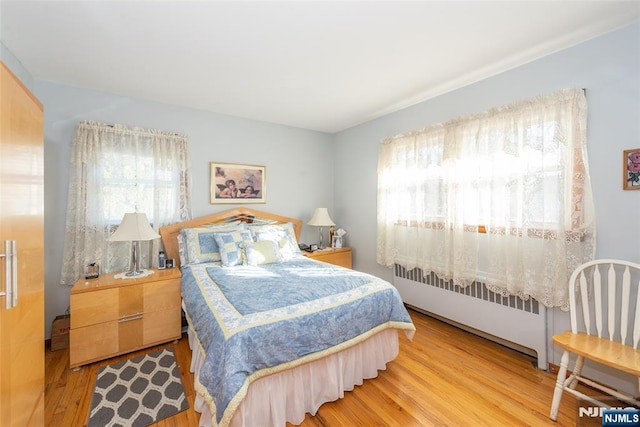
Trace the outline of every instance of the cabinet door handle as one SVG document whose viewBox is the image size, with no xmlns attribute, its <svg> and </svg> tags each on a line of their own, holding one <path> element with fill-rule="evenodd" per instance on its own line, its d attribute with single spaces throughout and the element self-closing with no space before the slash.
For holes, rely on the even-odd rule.
<svg viewBox="0 0 640 427">
<path fill-rule="evenodd" d="M 13 301 L 12 306 L 15 307 L 18 305 L 18 259 L 17 244 L 15 240 L 11 240 L 11 245 L 12 253 L 11 251 L 12 265 L 12 297 Z"/>
<path fill-rule="evenodd" d="M 4 245 L 5 253 L 0 255 L 0 257 L 4 257 L 5 273 L 5 292 L 2 293 L 5 295 L 5 307 L 7 310 L 11 309 L 14 305 L 13 291 L 18 289 L 13 282 L 15 276 L 13 270 L 14 265 L 13 258 L 12 248 L 16 246 L 12 245 L 16 241 L 6 240 Z"/>
<path fill-rule="evenodd" d="M 10 294 L 12 289 L 10 281 L 10 274 L 9 267 L 10 261 L 6 254 L 0 254 L 0 258 L 4 258 L 5 270 L 5 276 L 4 281 L 5 287 L 5 291 L 0 291 L 0 296 L 6 296 L 5 305 L 6 309 L 11 309 L 11 298 Z"/>
<path fill-rule="evenodd" d="M 121 316 L 117 321 L 121 323 L 130 321 L 140 319 L 143 317 L 143 313 L 137 312 L 139 313 L 137 313 L 126 315 Z"/>
</svg>

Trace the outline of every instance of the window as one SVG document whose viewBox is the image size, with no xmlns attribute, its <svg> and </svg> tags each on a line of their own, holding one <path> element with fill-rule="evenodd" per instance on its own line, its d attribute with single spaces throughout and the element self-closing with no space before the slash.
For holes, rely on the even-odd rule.
<svg viewBox="0 0 640 427">
<path fill-rule="evenodd" d="M 111 224 L 118 225 L 122 219 L 123 213 L 135 211 L 145 212 L 151 224 L 154 224 L 154 195 L 157 190 L 167 195 L 167 204 L 178 207 L 179 187 L 174 184 L 174 177 L 170 170 L 166 168 L 160 170 L 156 168 L 152 153 L 135 155 L 136 154 L 124 154 L 115 149 L 105 148 L 101 162 L 97 165 L 98 173 L 102 177 L 101 195 L 103 202 L 103 217 Z"/>
<path fill-rule="evenodd" d="M 408 268 L 421 267 L 464 287 L 482 276 L 494 291 L 539 299 L 544 305 L 568 308 L 568 299 L 563 284 L 575 266 L 593 257 L 595 229 L 586 154 L 586 99 L 582 90 L 566 89 L 557 92 L 386 139 L 380 145 L 378 172 L 378 262 L 384 265 L 400 264 Z"/>
<path fill-rule="evenodd" d="M 157 232 L 161 226 L 190 219 L 190 185 L 187 137 L 159 131 L 82 121 L 78 125 L 74 136 L 69 183 L 69 191 L 61 283 L 72 285 L 83 273 L 85 264 L 97 262 L 102 272 L 123 271 L 128 268 L 130 257 L 130 244 L 105 240 L 116 230 L 126 212 L 144 212 Z M 141 243 L 142 262 L 146 265 L 156 265 L 160 244 L 159 240 Z"/>
</svg>

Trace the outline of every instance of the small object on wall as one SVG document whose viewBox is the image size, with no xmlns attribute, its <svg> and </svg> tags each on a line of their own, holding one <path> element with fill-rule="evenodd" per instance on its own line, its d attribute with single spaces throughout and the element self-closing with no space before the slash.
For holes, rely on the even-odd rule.
<svg viewBox="0 0 640 427">
<path fill-rule="evenodd" d="M 636 149 L 624 150 L 623 163 L 623 190 L 640 190 L 640 148 Z"/>
<path fill-rule="evenodd" d="M 210 204 L 266 203 L 266 167 L 263 166 L 210 162 Z"/>
<path fill-rule="evenodd" d="M 99 277 L 99 266 L 96 262 L 88 264 L 85 268 L 85 279 L 94 279 Z"/>
</svg>

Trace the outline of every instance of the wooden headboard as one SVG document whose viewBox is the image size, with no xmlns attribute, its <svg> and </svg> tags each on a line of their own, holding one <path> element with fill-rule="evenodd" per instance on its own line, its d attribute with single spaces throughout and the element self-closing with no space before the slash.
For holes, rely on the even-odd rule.
<svg viewBox="0 0 640 427">
<path fill-rule="evenodd" d="M 256 210 L 249 208 L 234 208 L 206 216 L 179 223 L 174 224 L 161 227 L 159 231 L 161 236 L 167 258 L 174 259 L 177 267 L 180 267 L 177 237 L 181 229 L 195 227 L 212 224 L 228 222 L 236 220 L 240 220 L 248 223 L 268 221 L 275 223 L 283 223 L 292 222 L 297 239 L 299 240 L 302 227 L 302 220 L 283 216 Z"/>
</svg>

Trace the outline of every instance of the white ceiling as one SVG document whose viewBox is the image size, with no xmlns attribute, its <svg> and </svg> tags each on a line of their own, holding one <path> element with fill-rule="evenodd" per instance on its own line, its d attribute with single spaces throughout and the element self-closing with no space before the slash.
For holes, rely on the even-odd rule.
<svg viewBox="0 0 640 427">
<path fill-rule="evenodd" d="M 640 19 L 640 2 L 588 1 L 247 1 L 4 1 L 0 2 L 0 40 L 37 79 L 246 118 L 333 133 L 474 82 L 618 28 Z"/>
</svg>

